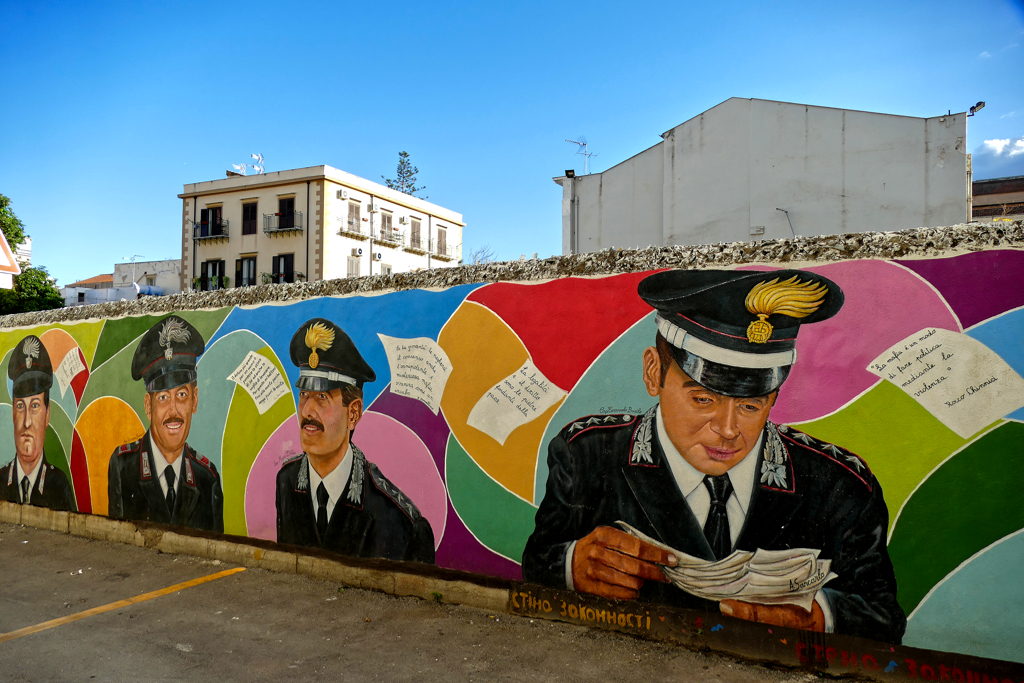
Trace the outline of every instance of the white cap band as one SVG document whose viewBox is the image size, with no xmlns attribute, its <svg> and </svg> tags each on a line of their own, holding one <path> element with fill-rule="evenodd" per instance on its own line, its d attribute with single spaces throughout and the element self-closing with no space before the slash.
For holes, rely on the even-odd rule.
<svg viewBox="0 0 1024 683">
<path fill-rule="evenodd" d="M 323 371 L 307 369 L 300 369 L 300 378 L 305 377 L 322 378 L 331 381 L 346 383 L 354 386 L 358 386 L 357 380 L 346 375 L 330 371 Z"/>
<path fill-rule="evenodd" d="M 729 366 L 754 369 L 763 369 L 787 366 L 794 364 L 796 360 L 796 350 L 765 354 L 754 354 L 718 347 L 695 337 L 659 314 L 656 318 L 658 331 L 673 346 L 687 351 L 707 361 Z"/>
</svg>

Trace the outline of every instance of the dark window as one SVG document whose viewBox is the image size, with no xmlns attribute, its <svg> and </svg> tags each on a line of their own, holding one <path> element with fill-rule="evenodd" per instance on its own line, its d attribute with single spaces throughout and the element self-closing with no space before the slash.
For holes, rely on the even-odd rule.
<svg viewBox="0 0 1024 683">
<path fill-rule="evenodd" d="M 410 223 L 411 223 L 410 232 L 410 246 L 417 249 L 421 248 L 421 239 L 420 235 L 421 229 L 421 221 L 417 218 L 411 218 Z"/>
<path fill-rule="evenodd" d="M 256 285 L 256 256 L 244 257 L 236 260 L 235 286 L 238 287 Z"/>
<path fill-rule="evenodd" d="M 211 207 L 213 208 L 201 209 L 200 214 L 200 237 L 205 237 L 213 235 L 223 235 L 223 229 L 221 225 L 222 207 Z"/>
<path fill-rule="evenodd" d="M 276 283 L 290 283 L 294 282 L 294 254 L 285 254 L 273 256 L 273 281 Z"/>
<path fill-rule="evenodd" d="M 283 198 L 279 200 L 279 208 L 278 212 L 279 218 L 279 229 L 289 229 L 294 227 L 294 198 Z"/>
<path fill-rule="evenodd" d="M 78 303 L 85 303 L 85 293 L 83 292 L 79 292 L 77 297 L 78 301 Z"/>
<path fill-rule="evenodd" d="M 258 204 L 256 202 L 248 203 L 242 205 L 242 235 L 251 235 L 257 233 L 257 208 Z"/>
<path fill-rule="evenodd" d="M 225 260 L 211 260 L 200 263 L 200 280 L 198 289 L 202 291 L 210 291 L 223 288 L 225 285 L 223 278 L 225 273 Z"/>
</svg>

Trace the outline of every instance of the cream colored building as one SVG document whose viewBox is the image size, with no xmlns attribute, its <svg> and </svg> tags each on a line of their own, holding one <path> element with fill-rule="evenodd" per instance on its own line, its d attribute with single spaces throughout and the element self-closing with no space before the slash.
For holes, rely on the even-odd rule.
<svg viewBox="0 0 1024 683">
<path fill-rule="evenodd" d="M 427 268 L 452 267 L 461 263 L 463 223 L 461 214 L 328 166 L 318 166 L 248 176 L 232 175 L 224 179 L 184 185 L 183 193 L 181 290 L 205 290 L 277 282 L 309 281 L 413 271 Z"/>
</svg>

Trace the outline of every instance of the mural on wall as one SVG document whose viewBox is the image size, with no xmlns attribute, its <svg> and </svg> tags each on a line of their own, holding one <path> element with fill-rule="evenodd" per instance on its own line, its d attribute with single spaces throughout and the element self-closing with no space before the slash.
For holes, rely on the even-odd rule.
<svg viewBox="0 0 1024 683">
<path fill-rule="evenodd" d="M 761 621 L 1016 661 L 1024 618 L 1003 606 L 1024 600 L 1024 587 L 1015 570 L 1024 555 L 1024 513 L 1015 502 L 1024 477 L 1024 344 L 1024 251 L 992 250 L 936 259 L 838 262 L 792 270 L 757 265 L 726 271 L 663 271 L 545 282 L 462 285 L 441 291 L 417 290 L 0 330 L 0 354 L 9 376 L 0 393 L 0 477 L 3 499 L 83 512 L 201 528 L 361 556 L 415 561 L 601 595 L 696 607 Z"/>
</svg>

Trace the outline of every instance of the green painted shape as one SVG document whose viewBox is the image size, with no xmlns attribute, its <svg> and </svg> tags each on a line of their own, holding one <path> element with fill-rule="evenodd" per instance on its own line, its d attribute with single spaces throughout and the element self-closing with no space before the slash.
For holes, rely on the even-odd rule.
<svg viewBox="0 0 1024 683">
<path fill-rule="evenodd" d="M 536 508 L 499 485 L 476 464 L 452 435 L 449 439 L 446 456 L 446 480 L 450 499 L 454 508 L 466 526 L 481 543 L 491 550 L 517 563 L 521 563 L 523 552 L 527 541 L 534 528 Z"/>
<path fill-rule="evenodd" d="M 76 507 L 77 505 L 77 497 L 74 492 L 73 481 L 70 468 L 69 457 L 52 426 L 52 412 L 51 414 L 51 425 L 48 429 L 44 441 L 44 447 L 47 461 L 52 465 L 62 471 L 71 485 L 72 494 L 76 499 Z"/>
<path fill-rule="evenodd" d="M 117 352 L 102 365 L 91 373 L 81 400 L 78 414 L 82 416 L 92 402 L 104 396 L 112 396 L 124 400 L 135 412 L 144 426 L 149 424 L 144 409 L 145 390 L 142 382 L 133 380 L 131 374 L 131 365 L 135 349 L 135 345 L 129 345 Z"/>
<path fill-rule="evenodd" d="M 224 497 L 224 524 L 226 534 L 247 535 L 247 528 L 245 516 L 245 492 L 249 473 L 256 458 L 265 443 L 284 421 L 296 413 L 291 391 L 282 396 L 265 414 L 260 415 L 254 401 L 242 387 L 236 385 L 224 430 L 224 437 L 221 450 L 222 464 L 221 474 Z M 270 347 L 265 347 L 257 352 L 271 360 L 287 381 L 287 376 L 281 362 Z"/>
<path fill-rule="evenodd" d="M 90 367 L 96 368 L 116 355 L 124 348 L 170 314 L 160 314 L 107 320 L 99 339 Z M 175 312 L 174 314 L 189 322 L 199 330 L 205 340 L 209 340 L 232 309 L 231 306 L 210 311 L 195 311 Z M 134 353 L 134 344 L 132 344 L 132 353 Z"/>
<path fill-rule="evenodd" d="M 13 435 L 13 407 L 11 403 L 0 403 L 0 466 L 4 465 L 14 459 L 16 452 Z"/>
<path fill-rule="evenodd" d="M 4 368 L 0 383 L 0 403 L 14 404 L 11 395 L 10 390 L 8 385 L 10 381 L 7 375 L 6 368 L 8 368 L 9 360 L 11 353 L 13 353 L 13 348 L 4 355 L 2 361 L 0 361 L 0 368 Z M 6 424 L 12 424 L 9 420 Z"/>
<path fill-rule="evenodd" d="M 61 329 L 68 333 L 76 342 L 82 351 L 87 364 L 91 365 L 90 361 L 94 354 L 104 325 L 105 320 L 94 320 L 67 324 L 62 323 L 41 325 L 31 327 L 19 328 L 0 332 L 0 351 L 8 351 L 24 337 L 30 335 L 40 336 L 49 329 Z M 6 360 L 3 367 L 6 372 Z"/>
<path fill-rule="evenodd" d="M 68 459 L 72 448 L 74 428 L 73 422 L 60 405 L 51 399 L 50 404 L 50 408 L 49 431 L 53 431 L 55 435 L 61 442 L 62 451 Z M 70 482 L 70 468 L 67 472 Z"/>
<path fill-rule="evenodd" d="M 1020 492 L 1024 485 L 1024 423 L 1008 422 L 981 437 L 944 464 L 928 478 L 907 502 L 892 532 L 888 550 L 896 573 L 899 603 L 909 615 L 930 589 L 971 556 L 1003 537 L 1024 527 L 1024 507 L 1020 503 Z"/>
<path fill-rule="evenodd" d="M 951 454 L 968 442 L 943 424 L 904 392 L 889 382 L 883 381 L 837 413 L 824 418 L 799 425 L 799 429 L 815 437 L 841 446 L 861 456 L 867 463 L 881 485 L 889 512 L 890 528 L 901 506 L 921 480 Z"/>
</svg>

